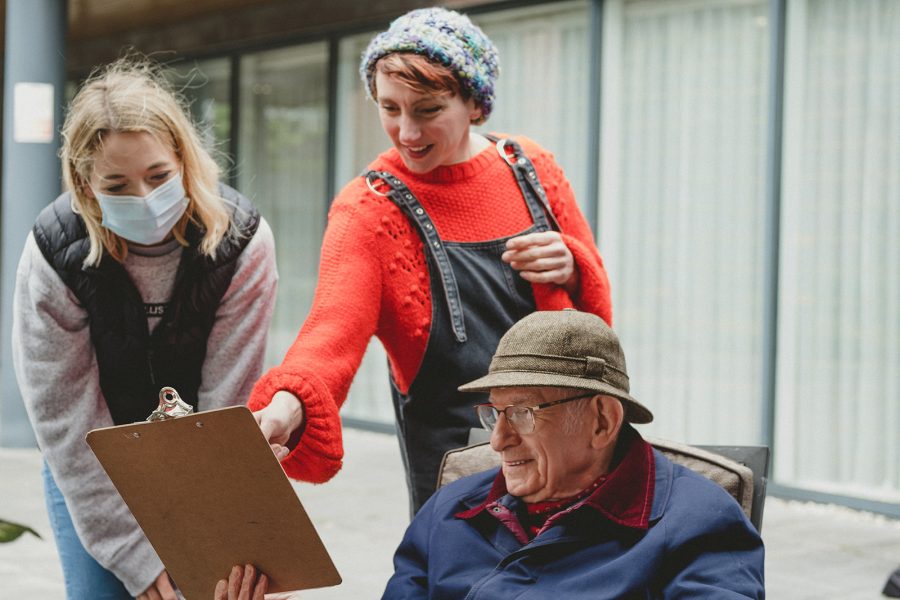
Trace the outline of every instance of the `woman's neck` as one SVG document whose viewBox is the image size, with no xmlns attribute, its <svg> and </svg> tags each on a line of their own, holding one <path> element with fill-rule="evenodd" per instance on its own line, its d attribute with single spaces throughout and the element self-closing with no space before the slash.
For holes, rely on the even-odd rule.
<svg viewBox="0 0 900 600">
<path fill-rule="evenodd" d="M 468 154 L 466 160 L 470 159 L 477 155 L 489 146 L 492 143 L 485 137 L 478 133 L 470 133 L 469 140 Z"/>
</svg>

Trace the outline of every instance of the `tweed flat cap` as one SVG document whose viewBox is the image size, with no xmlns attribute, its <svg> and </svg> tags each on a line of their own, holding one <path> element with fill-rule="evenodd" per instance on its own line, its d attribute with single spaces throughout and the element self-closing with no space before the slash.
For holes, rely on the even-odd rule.
<svg viewBox="0 0 900 600">
<path fill-rule="evenodd" d="M 623 402 L 626 420 L 633 423 L 647 423 L 652 421 L 653 414 L 630 395 L 624 354 L 616 334 L 601 318 L 595 315 L 570 309 L 559 311 L 540 311 L 532 313 L 513 325 L 501 339 L 491 362 L 487 375 L 458 387 L 462 392 L 484 392 L 495 388 L 516 387 L 568 387 L 593 391 L 618 398 Z"/>
</svg>

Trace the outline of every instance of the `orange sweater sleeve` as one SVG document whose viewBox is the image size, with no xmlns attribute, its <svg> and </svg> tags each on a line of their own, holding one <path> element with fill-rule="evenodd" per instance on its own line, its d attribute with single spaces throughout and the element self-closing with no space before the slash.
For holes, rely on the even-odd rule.
<svg viewBox="0 0 900 600">
<path fill-rule="evenodd" d="M 570 299 L 561 286 L 540 284 L 534 285 L 535 300 L 538 310 L 558 310 L 569 307 L 596 314 L 612 326 L 612 306 L 609 280 L 591 230 L 578 205 L 571 186 L 562 169 L 555 160 L 552 154 L 527 138 L 518 138 L 523 148 L 532 160 L 549 200 L 551 208 L 560 225 L 562 238 L 572 253 L 579 278 L 578 292 Z"/>
<path fill-rule="evenodd" d="M 343 451 L 339 412 L 370 340 L 377 328 L 380 308 L 382 272 L 374 232 L 376 228 L 365 220 L 363 193 L 358 178 L 346 187 L 332 205 L 322 245 L 318 283 L 310 312 L 293 344 L 280 365 L 269 370 L 255 385 L 247 405 L 254 411 L 268 406 L 275 391 L 286 390 L 300 398 L 304 406 L 305 428 L 298 444 L 282 462 L 285 471 L 292 478 L 321 483 L 333 477 L 341 467 Z"/>
</svg>

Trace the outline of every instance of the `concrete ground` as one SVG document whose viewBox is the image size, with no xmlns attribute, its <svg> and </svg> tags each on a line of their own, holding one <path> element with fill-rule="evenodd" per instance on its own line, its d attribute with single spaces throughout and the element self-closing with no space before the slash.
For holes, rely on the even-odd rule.
<svg viewBox="0 0 900 600">
<path fill-rule="evenodd" d="M 295 484 L 296 490 L 345 581 L 338 587 L 303 592 L 300 597 L 307 600 L 379 598 L 391 570 L 391 556 L 408 520 L 405 488 L 397 443 L 393 436 L 350 429 L 345 430 L 346 461 L 343 471 L 327 485 Z M 900 521 L 838 507 L 784 501 L 769 497 L 766 504 L 763 534 L 767 549 L 766 572 L 768 597 L 777 600 L 878 600 L 887 575 L 900 564 Z M 23 599 L 54 600 L 65 598 L 62 578 L 44 506 L 40 478 L 40 456 L 36 450 L 0 449 L 0 518 L 30 524 L 44 537 L 40 540 L 27 535 L 10 544 L 0 544 L 0 600 Z"/>
</svg>

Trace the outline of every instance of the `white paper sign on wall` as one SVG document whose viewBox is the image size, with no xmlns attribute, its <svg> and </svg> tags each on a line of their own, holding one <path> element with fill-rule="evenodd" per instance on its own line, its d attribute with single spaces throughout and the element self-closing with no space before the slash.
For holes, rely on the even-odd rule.
<svg viewBox="0 0 900 600">
<path fill-rule="evenodd" d="M 24 143 L 52 143 L 54 134 L 54 112 L 53 108 L 54 86 L 48 83 L 20 82 L 14 85 L 14 128 L 13 137 L 15 142 Z"/>
</svg>

